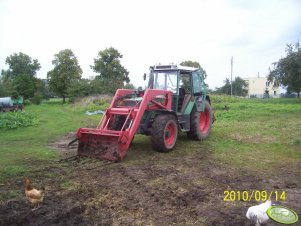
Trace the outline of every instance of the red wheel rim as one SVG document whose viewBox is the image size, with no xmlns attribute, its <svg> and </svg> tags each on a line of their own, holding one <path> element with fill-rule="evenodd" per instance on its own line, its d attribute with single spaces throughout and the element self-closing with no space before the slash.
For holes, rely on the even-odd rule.
<svg viewBox="0 0 301 226">
<path fill-rule="evenodd" d="M 167 147 L 168 148 L 172 148 L 174 145 L 176 139 L 177 133 L 176 125 L 171 121 L 169 122 L 168 123 L 165 128 L 164 137 L 165 144 Z"/>
<path fill-rule="evenodd" d="M 205 108 L 204 112 L 201 112 L 200 115 L 200 131 L 203 133 L 207 133 L 210 127 L 210 113 L 208 108 Z"/>
</svg>

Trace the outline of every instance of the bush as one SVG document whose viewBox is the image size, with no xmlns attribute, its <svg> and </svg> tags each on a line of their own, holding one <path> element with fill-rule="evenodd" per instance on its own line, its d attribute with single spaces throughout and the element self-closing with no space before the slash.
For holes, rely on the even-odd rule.
<svg viewBox="0 0 301 226">
<path fill-rule="evenodd" d="M 36 126 L 38 123 L 37 117 L 33 115 L 23 111 L 21 112 L 11 112 L 1 113 L 0 116 L 0 129 L 14 129 L 19 127 Z"/>
<path fill-rule="evenodd" d="M 43 104 L 52 105 L 62 105 L 62 98 L 50 98 L 47 100 L 43 101 Z M 65 98 L 67 99 L 65 100 L 69 102 L 69 98 Z"/>
<path fill-rule="evenodd" d="M 85 111 L 86 110 L 90 112 L 94 111 L 99 110 L 99 106 L 98 106 L 93 103 L 89 103 L 87 107 L 86 105 Z"/>
<path fill-rule="evenodd" d="M 94 99 L 93 102 L 95 105 L 105 105 L 103 104 L 108 103 L 107 100 L 103 99 Z"/>
<path fill-rule="evenodd" d="M 31 105 L 32 103 L 29 99 L 25 99 L 27 100 L 24 100 L 24 105 Z"/>
<path fill-rule="evenodd" d="M 104 103 L 104 104 L 99 106 L 99 109 L 104 111 L 111 105 L 108 103 Z"/>
<path fill-rule="evenodd" d="M 30 98 L 30 99 L 32 103 L 38 105 L 42 102 L 43 98 L 42 94 L 38 92 L 37 93 L 36 92 L 32 98 Z"/>
<path fill-rule="evenodd" d="M 93 103 L 89 103 L 88 106 L 85 107 L 85 110 L 90 112 L 100 110 L 105 111 L 110 105 L 109 103 L 105 103 L 101 105 L 97 105 Z"/>
</svg>

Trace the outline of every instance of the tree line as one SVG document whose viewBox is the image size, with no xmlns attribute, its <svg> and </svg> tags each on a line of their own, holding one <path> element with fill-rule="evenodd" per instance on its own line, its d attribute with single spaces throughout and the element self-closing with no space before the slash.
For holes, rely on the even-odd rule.
<svg viewBox="0 0 301 226">
<path fill-rule="evenodd" d="M 238 76 L 239 77 L 235 77 L 234 81 L 232 81 L 232 94 L 235 96 L 243 96 L 243 97 L 247 96 L 248 92 L 248 85 L 246 81 Z M 212 92 L 216 94 L 220 94 L 231 95 L 231 83 L 229 79 L 227 77 L 226 79 L 223 86 L 215 88 L 214 92 L 213 90 Z"/>
<path fill-rule="evenodd" d="M 93 80 L 82 78 L 82 70 L 74 53 L 69 49 L 62 50 L 58 53 L 54 55 L 54 59 L 52 61 L 53 69 L 48 72 L 46 81 L 36 77 L 36 73 L 41 67 L 37 59 L 33 59 L 27 55 L 23 53 L 14 54 L 6 58 L 6 62 L 10 69 L 1 71 L 0 84 L 0 96 L 11 96 L 16 97 L 20 95 L 25 99 L 29 99 L 35 102 L 39 102 L 43 99 L 55 96 L 63 97 L 63 104 L 68 96 L 72 101 L 77 97 L 87 96 L 94 94 L 114 94 L 118 88 L 136 89 L 130 82 L 128 69 L 121 65 L 120 59 L 124 56 L 116 49 L 111 47 L 99 52 L 96 58 L 94 58 L 94 64 L 90 67 L 97 74 Z M 207 76 L 206 72 L 198 62 L 190 61 L 183 61 L 181 65 L 199 68 L 205 77 Z"/>
<path fill-rule="evenodd" d="M 120 60 L 123 56 L 117 50 L 112 47 L 100 51 L 94 61 L 94 65 L 90 66 L 97 74 L 93 80 L 90 80 L 82 78 L 82 70 L 74 53 L 69 49 L 61 50 L 59 53 L 55 54 L 52 63 L 53 67 L 54 68 L 47 73 L 47 81 L 40 79 L 36 77 L 37 71 L 40 70 L 41 66 L 37 59 L 33 59 L 29 56 L 23 53 L 14 54 L 7 57 L 5 62 L 8 64 L 9 68 L 1 71 L 0 84 L 0 96 L 22 96 L 26 99 L 37 100 L 44 98 L 48 98 L 56 95 L 63 98 L 63 103 L 65 103 L 67 97 L 74 98 L 80 96 L 85 96 L 93 94 L 106 94 L 115 93 L 116 89 L 121 88 L 134 88 L 128 76 L 129 72 L 121 64 Z"/>
<path fill-rule="evenodd" d="M 85 96 L 93 94 L 114 94 L 118 88 L 134 88 L 129 79 L 129 71 L 121 64 L 120 60 L 124 56 L 116 49 L 111 47 L 100 51 L 98 53 L 91 68 L 96 74 L 95 78 L 92 80 L 82 78 L 82 70 L 74 53 L 69 49 L 62 50 L 54 56 L 52 63 L 53 67 L 47 74 L 47 82 L 36 77 L 37 70 L 40 70 L 41 66 L 37 59 L 33 59 L 29 56 L 23 53 L 14 54 L 7 57 L 5 62 L 10 68 L 1 71 L 0 80 L 0 96 L 9 96 L 16 97 L 20 95 L 25 99 L 29 99 L 38 102 L 43 98 L 47 98 L 55 96 L 59 96 L 63 98 L 64 104 L 68 96 L 71 100 L 80 96 Z M 270 69 L 267 79 L 276 86 L 282 85 L 286 87 L 288 92 L 296 92 L 299 98 L 301 90 L 301 51 L 300 42 L 287 45 L 286 52 L 286 56 L 273 64 L 273 69 Z M 246 81 L 237 76 L 232 83 L 232 94 L 238 96 L 246 96 L 248 92 Z M 231 84 L 228 78 L 224 82 L 223 86 L 215 89 L 213 93 L 230 95 L 231 91 Z M 199 68 L 205 77 L 207 76 L 206 72 L 198 62 L 190 61 L 183 61 L 181 65 Z"/>
</svg>

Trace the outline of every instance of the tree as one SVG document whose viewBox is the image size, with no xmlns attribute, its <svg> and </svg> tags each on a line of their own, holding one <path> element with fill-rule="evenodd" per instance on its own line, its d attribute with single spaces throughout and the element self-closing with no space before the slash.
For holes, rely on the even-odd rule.
<svg viewBox="0 0 301 226">
<path fill-rule="evenodd" d="M 222 87 L 218 88 L 217 87 L 215 92 L 218 94 L 223 94 L 230 95 L 231 93 L 231 84 L 229 79 L 227 77 L 226 80 L 222 81 L 224 82 L 224 85 Z"/>
<path fill-rule="evenodd" d="M 240 77 L 236 77 L 234 81 L 232 83 L 232 91 L 233 95 L 238 96 L 246 96 L 248 92 L 247 87 L 247 82 L 241 78 Z M 223 94 L 230 95 L 231 93 L 231 83 L 229 79 L 227 77 L 225 81 L 224 80 L 225 85 L 219 88 L 218 89 L 217 87 L 215 92 L 218 94 Z"/>
<path fill-rule="evenodd" d="M 205 78 L 207 77 L 207 73 L 206 72 L 201 66 L 198 62 L 192 61 L 188 60 L 190 61 L 184 61 L 180 63 L 180 65 L 185 66 L 193 67 L 195 68 L 199 68 L 201 72 L 201 73 L 204 77 Z"/>
<path fill-rule="evenodd" d="M 99 80 L 100 81 L 105 92 L 110 93 L 115 93 L 115 91 L 119 88 L 123 88 L 124 86 L 124 82 L 129 83 L 130 81 L 129 77 L 128 76 L 129 72 L 122 66 L 120 60 L 123 56 L 117 50 L 112 47 L 111 47 L 99 52 L 98 55 L 96 59 L 94 59 L 94 63 L 95 64 L 90 67 L 98 74 L 95 79 Z"/>
<path fill-rule="evenodd" d="M 134 85 L 132 83 L 128 83 L 123 87 L 126 89 L 136 89 Z"/>
<path fill-rule="evenodd" d="M 37 72 L 41 67 L 37 59 L 32 60 L 32 58 L 25 54 L 20 52 L 19 55 L 15 53 L 6 58 L 6 62 L 9 66 L 9 70 L 2 70 L 2 83 L 8 85 L 8 89 L 10 93 L 16 91 L 25 98 L 28 98 L 33 96 L 37 89 L 36 84 L 37 78 L 35 77 Z"/>
<path fill-rule="evenodd" d="M 69 101 L 72 102 L 78 97 L 82 97 L 90 95 L 96 92 L 93 91 L 93 87 L 90 80 L 86 79 L 79 79 L 81 80 L 74 81 L 70 87 L 69 86 L 68 91 Z"/>
<path fill-rule="evenodd" d="M 248 93 L 247 85 L 248 87 L 248 85 L 246 81 L 239 77 L 236 77 L 234 81 L 232 83 L 232 91 L 233 95 L 238 96 L 246 96 Z"/>
<path fill-rule="evenodd" d="M 65 103 L 65 98 L 67 97 L 68 91 L 68 90 L 71 86 L 73 82 L 77 81 L 81 78 L 82 72 L 82 70 L 79 65 L 76 57 L 73 52 L 69 49 L 64 49 L 66 50 L 62 50 L 57 54 L 55 54 L 55 58 L 52 62 L 55 68 L 47 73 L 47 77 L 49 80 L 49 85 L 50 89 L 59 95 L 63 97 L 63 103 Z"/>
<path fill-rule="evenodd" d="M 7 76 L 7 71 L 3 70 L 1 71 L 0 82 L 0 97 L 6 96 L 10 96 L 14 91 L 16 92 L 14 88 L 13 87 L 13 80 Z"/>
<path fill-rule="evenodd" d="M 7 96 L 7 92 L 5 87 L 2 83 L 2 81 L 0 81 L 0 97 Z"/>
<path fill-rule="evenodd" d="M 291 92 L 296 92 L 299 99 L 300 95 L 301 89 L 301 50 L 300 43 L 298 42 L 294 44 L 288 44 L 286 50 L 286 57 L 282 58 L 277 62 L 273 63 L 273 70 L 270 70 L 270 72 L 268 76 L 268 81 L 272 82 L 275 85 L 273 86 L 277 86 L 281 85 L 286 86 L 288 91 Z"/>
</svg>

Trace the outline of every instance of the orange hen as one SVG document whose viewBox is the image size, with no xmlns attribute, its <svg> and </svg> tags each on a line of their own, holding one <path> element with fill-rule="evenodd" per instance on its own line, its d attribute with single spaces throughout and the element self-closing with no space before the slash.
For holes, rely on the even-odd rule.
<svg viewBox="0 0 301 226">
<path fill-rule="evenodd" d="M 43 201 L 44 197 L 45 189 L 43 188 L 40 190 L 38 190 L 34 188 L 32 188 L 32 183 L 30 179 L 26 179 L 24 183 L 25 187 L 25 194 L 28 200 L 30 201 L 34 208 L 33 210 L 37 209 L 40 203 Z"/>
</svg>

